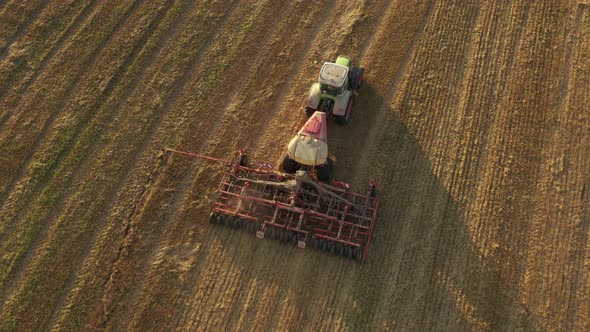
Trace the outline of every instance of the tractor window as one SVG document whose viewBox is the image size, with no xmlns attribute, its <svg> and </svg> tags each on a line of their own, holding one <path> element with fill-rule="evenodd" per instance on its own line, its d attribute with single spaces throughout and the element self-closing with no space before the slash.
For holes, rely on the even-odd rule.
<svg viewBox="0 0 590 332">
<path fill-rule="evenodd" d="M 341 93 L 341 89 L 326 84 L 322 84 L 321 87 L 321 91 L 328 94 L 333 95 L 335 96 L 340 94 Z"/>
</svg>

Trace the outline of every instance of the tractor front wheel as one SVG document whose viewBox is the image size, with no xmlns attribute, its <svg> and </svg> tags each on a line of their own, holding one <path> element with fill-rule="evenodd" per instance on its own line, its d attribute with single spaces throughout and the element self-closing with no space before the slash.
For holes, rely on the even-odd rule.
<svg viewBox="0 0 590 332">
<path fill-rule="evenodd" d="M 341 125 L 345 125 L 349 122 L 351 114 L 352 108 L 352 98 L 350 98 L 347 104 L 346 110 L 344 115 L 335 115 L 335 119 L 337 123 Z"/>
</svg>

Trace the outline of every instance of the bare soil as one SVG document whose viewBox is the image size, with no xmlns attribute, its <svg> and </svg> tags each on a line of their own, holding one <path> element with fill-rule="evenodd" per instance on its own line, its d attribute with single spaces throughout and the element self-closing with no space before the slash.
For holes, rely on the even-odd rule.
<svg viewBox="0 0 590 332">
<path fill-rule="evenodd" d="M 384 1 L 174 1 L 0 1 L 0 330 L 305 330 L 590 331 L 590 109 L 590 6 L 583 1 Z M 365 69 L 365 83 L 354 100 L 352 119 L 346 127 L 329 123 L 329 147 L 336 161 L 335 178 L 362 190 L 372 177 L 378 182 L 381 204 L 374 236 L 365 265 L 312 250 L 256 238 L 251 234 L 208 224 L 222 167 L 218 164 L 161 152 L 166 146 L 228 159 L 238 148 L 245 148 L 252 160 L 278 164 L 289 139 L 306 119 L 302 103 L 323 62 L 334 59 L 344 53 Z"/>
</svg>

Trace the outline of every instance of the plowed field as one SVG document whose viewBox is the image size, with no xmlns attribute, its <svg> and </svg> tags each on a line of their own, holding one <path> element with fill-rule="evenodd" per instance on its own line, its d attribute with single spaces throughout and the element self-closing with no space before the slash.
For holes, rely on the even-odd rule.
<svg viewBox="0 0 590 332">
<path fill-rule="evenodd" d="M 589 331 L 590 327 L 590 7 L 586 0 L 428 1 L 310 1 L 236 0 L 198 1 L 0 0 L 0 330 L 323 330 L 505 331 L 512 330 Z M 345 126 L 329 123 L 329 145 L 335 160 L 335 178 L 362 189 L 372 177 L 380 185 L 380 211 L 366 264 L 269 240 L 207 223 L 223 168 L 218 164 L 160 152 L 167 147 L 225 158 L 244 147 L 252 160 L 277 164 L 291 136 L 307 120 L 302 104 L 323 62 L 334 59 L 344 53 L 365 68 L 365 82 L 354 102 L 351 122 Z"/>
</svg>

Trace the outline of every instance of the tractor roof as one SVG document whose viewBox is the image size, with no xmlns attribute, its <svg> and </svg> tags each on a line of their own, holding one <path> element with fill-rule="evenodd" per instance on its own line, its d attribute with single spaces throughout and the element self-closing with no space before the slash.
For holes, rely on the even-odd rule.
<svg viewBox="0 0 590 332">
<path fill-rule="evenodd" d="M 343 85 L 348 74 L 348 68 L 345 66 L 336 63 L 326 62 L 323 66 L 320 72 L 319 79 L 319 83 L 339 88 Z"/>
</svg>

